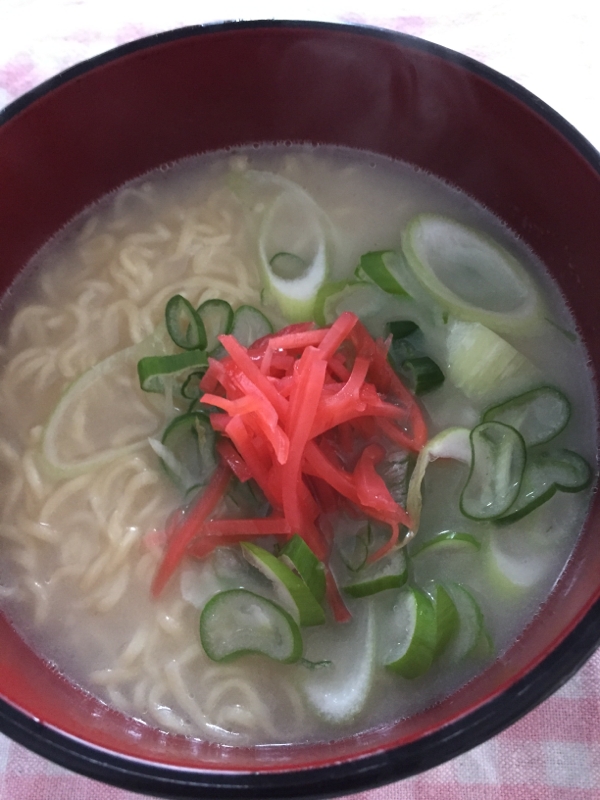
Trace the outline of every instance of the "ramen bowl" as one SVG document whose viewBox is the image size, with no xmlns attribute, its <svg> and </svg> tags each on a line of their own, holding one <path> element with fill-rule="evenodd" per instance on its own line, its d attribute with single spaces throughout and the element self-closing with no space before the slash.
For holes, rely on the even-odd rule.
<svg viewBox="0 0 600 800">
<path fill-rule="evenodd" d="M 564 120 L 518 85 L 468 58 L 411 37 L 372 29 L 313 23 L 257 22 L 184 29 L 134 42 L 68 70 L 13 103 L 0 114 L 0 279 L 2 292 L 40 247 L 84 207 L 134 177 L 194 154 L 269 142 L 325 144 L 370 151 L 409 163 L 461 189 L 496 215 L 530 247 L 546 266 L 573 310 L 595 374 L 600 370 L 600 342 L 598 316 L 600 231 L 595 214 L 600 205 L 600 160 L 594 149 Z M 545 605 L 516 643 L 468 684 L 443 701 L 405 720 L 326 743 L 236 748 L 165 733 L 119 713 L 79 689 L 28 647 L 3 616 L 0 621 L 3 646 L 0 656 L 0 730 L 26 747 L 74 771 L 124 788 L 162 797 L 229 798 L 324 797 L 359 791 L 416 774 L 476 746 L 517 720 L 564 683 L 595 649 L 600 639 L 600 504 L 595 494 L 574 552 Z"/>
</svg>

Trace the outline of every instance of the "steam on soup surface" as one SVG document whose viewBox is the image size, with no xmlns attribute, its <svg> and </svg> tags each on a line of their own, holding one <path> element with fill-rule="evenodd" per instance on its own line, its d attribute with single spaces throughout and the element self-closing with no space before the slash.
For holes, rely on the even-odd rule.
<svg viewBox="0 0 600 800">
<path fill-rule="evenodd" d="M 327 739 L 401 718 L 442 699 L 495 659 L 521 633 L 551 589 L 569 556 L 586 512 L 595 448 L 595 412 L 585 353 L 563 300 L 533 256 L 482 208 L 432 177 L 370 154 L 321 148 L 267 147 L 195 158 L 137 180 L 80 215 L 32 261 L 4 303 L 5 340 L 1 381 L 2 592 L 5 608 L 29 642 L 71 679 L 115 708 L 164 730 L 233 745 Z M 253 341 L 304 319 L 316 323 L 287 329 L 288 339 Z M 334 323 L 338 341 L 319 330 Z"/>
</svg>

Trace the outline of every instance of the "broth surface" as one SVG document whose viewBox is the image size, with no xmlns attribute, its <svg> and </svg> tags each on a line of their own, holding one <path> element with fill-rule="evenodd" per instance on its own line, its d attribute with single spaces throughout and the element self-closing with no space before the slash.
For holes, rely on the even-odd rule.
<svg viewBox="0 0 600 800">
<path fill-rule="evenodd" d="M 199 608 L 220 588 L 212 563 L 188 560 L 158 601 L 150 597 L 149 587 L 161 555 L 161 532 L 183 499 L 162 470 L 148 440 L 164 428 L 169 403 L 141 393 L 135 368 L 145 340 L 160 326 L 168 298 L 181 293 L 195 306 L 212 297 L 263 308 L 277 329 L 287 322 L 274 305 L 264 304 L 255 240 L 230 179 L 250 168 L 274 172 L 300 184 L 326 212 L 334 232 L 330 280 L 347 278 L 365 252 L 398 248 L 405 222 L 422 211 L 445 214 L 496 238 L 528 268 L 544 297 L 550 320 L 538 332 L 508 339 L 541 370 L 541 384 L 559 387 L 573 404 L 570 424 L 556 441 L 594 463 L 596 444 L 589 432 L 596 430 L 593 394 L 583 344 L 564 332 L 576 329 L 569 310 L 541 264 L 500 222 L 466 196 L 411 167 L 370 154 L 333 149 L 277 146 L 201 156 L 139 178 L 84 212 L 39 253 L 17 281 L 3 309 L 2 371 L 0 378 L 1 593 L 4 608 L 28 642 L 66 676 L 111 706 L 163 730 L 234 745 L 330 739 L 402 718 L 441 700 L 486 666 L 486 659 L 469 659 L 451 668 L 441 660 L 426 676 L 410 681 L 381 669 L 377 673 L 366 708 L 353 719 L 336 725 L 320 717 L 303 696 L 306 664 L 282 665 L 252 654 L 230 664 L 215 664 L 203 652 L 198 635 Z M 419 545 L 446 530 L 469 533 L 483 542 L 478 562 L 466 557 L 431 559 L 413 565 L 413 582 L 426 588 L 433 580 L 464 581 L 480 605 L 497 657 L 521 634 L 555 584 L 573 548 L 589 503 L 589 491 L 573 494 L 558 492 L 534 513 L 503 529 L 500 546 L 536 577 L 528 591 L 506 591 L 492 582 L 484 565 L 495 530 L 461 515 L 457 499 L 468 472 L 463 465 L 444 459 L 428 469 Z M 71 383 L 99 362 L 134 345 L 139 345 L 73 415 L 69 436 L 58 439 L 59 455 L 66 460 L 91 457 L 101 448 L 123 449 L 122 455 L 67 477 L 54 475 L 39 460 L 40 441 L 57 402 Z M 489 403 L 469 402 L 459 390 L 447 385 L 423 398 L 431 435 L 451 425 L 474 426 Z M 339 670 L 351 672 L 366 607 L 363 599 L 347 600 L 355 619 L 345 627 L 348 663 Z M 331 620 L 324 629 L 304 629 L 305 657 L 319 660 L 325 639 L 341 635 Z M 385 591 L 373 601 L 376 616 L 387 613 Z"/>
</svg>

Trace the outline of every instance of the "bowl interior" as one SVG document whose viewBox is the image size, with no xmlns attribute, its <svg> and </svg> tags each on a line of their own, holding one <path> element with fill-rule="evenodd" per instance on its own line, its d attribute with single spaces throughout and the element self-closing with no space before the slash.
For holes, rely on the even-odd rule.
<svg viewBox="0 0 600 800">
<path fill-rule="evenodd" d="M 14 105 L 2 116 L 0 130 L 0 290 L 4 291 L 22 266 L 50 236 L 86 205 L 129 179 L 163 164 L 195 153 L 252 143 L 284 141 L 333 144 L 373 151 L 409 162 L 461 188 L 506 222 L 546 264 L 575 312 L 596 373 L 600 368 L 600 342 L 598 318 L 600 230 L 594 215 L 600 204 L 600 179 L 596 155 L 568 126 L 509 83 L 467 60 L 404 37 L 344 27 L 284 24 L 227 26 L 183 31 L 128 46 L 75 69 Z M 110 711 L 45 666 L 20 640 L 5 619 L 1 619 L 0 694 L 7 704 L 5 728 L 41 752 L 57 758 L 46 744 L 50 739 L 75 752 L 82 742 L 111 759 L 123 755 L 137 762 L 197 770 L 278 772 L 345 763 L 358 756 L 374 756 L 397 745 L 410 745 L 433 731 L 448 731 L 445 753 L 456 754 L 455 733 L 474 727 L 472 712 L 482 709 L 542 661 L 555 686 L 577 665 L 552 652 L 587 614 L 600 593 L 599 501 L 596 495 L 576 552 L 544 610 L 521 640 L 486 672 L 447 701 L 393 727 L 333 743 L 327 749 L 311 746 L 235 750 L 165 735 Z M 404 774 L 441 760 L 439 752 L 423 764 L 415 749 Z M 93 774 L 94 769 L 66 756 L 62 762 Z M 466 740 L 473 745 L 483 736 L 472 729 Z M 526 709 L 515 700 L 515 718 Z M 387 779 L 380 761 L 377 780 Z"/>
</svg>

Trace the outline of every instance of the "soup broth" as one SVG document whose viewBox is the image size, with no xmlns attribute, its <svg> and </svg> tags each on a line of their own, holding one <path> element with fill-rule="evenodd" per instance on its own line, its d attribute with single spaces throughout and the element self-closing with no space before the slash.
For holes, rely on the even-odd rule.
<svg viewBox="0 0 600 800">
<path fill-rule="evenodd" d="M 177 512 L 204 488 L 185 493 L 165 468 L 164 431 L 190 404 L 168 380 L 162 392 L 142 392 L 136 367 L 140 359 L 175 354 L 165 332 L 165 306 L 179 294 L 195 309 L 211 298 L 261 310 L 276 331 L 290 323 L 290 311 L 260 269 L 260 242 L 272 236 L 271 266 L 294 271 L 319 255 L 309 214 L 314 213 L 326 244 L 327 284 L 333 288 L 323 306 L 329 324 L 344 311 L 356 312 L 375 339 L 386 340 L 389 322 L 410 319 L 420 329 L 394 342 L 405 361 L 425 356 L 440 366 L 445 382 L 419 398 L 430 438 L 454 426 L 472 432 L 490 407 L 506 414 L 506 402 L 545 386 L 567 400 L 564 424 L 549 444 L 527 445 L 528 464 L 542 451 L 567 451 L 594 465 L 596 415 L 585 350 L 563 298 L 533 254 L 491 215 L 467 196 L 412 167 L 369 154 L 328 148 L 263 147 L 193 158 L 135 180 L 81 214 L 33 259 L 4 301 L 0 415 L 2 595 L 4 608 L 28 642 L 68 678 L 116 709 L 166 731 L 232 745 L 326 740 L 400 719 L 442 700 L 506 651 L 543 604 L 568 559 L 588 508 L 590 476 L 568 490 L 546 481 L 544 501 L 520 519 L 499 522 L 497 516 L 465 514 L 464 485 L 471 480 L 469 462 L 447 443 L 424 474 L 419 530 L 411 541 L 405 527 L 406 581 L 361 597 L 344 592 L 390 535 L 387 525 L 340 504 L 318 517 L 333 546 L 330 564 L 351 619 L 340 623 L 324 600 L 325 624 L 301 627 L 302 657 L 286 664 L 255 652 L 221 662 L 211 659 L 199 634 L 200 614 L 214 595 L 240 587 L 279 605 L 278 587 L 245 558 L 238 542 L 229 542 L 203 558 L 185 557 L 156 598 L 150 589 L 166 547 L 166 533 L 180 520 Z M 462 337 L 463 326 L 489 326 L 432 296 L 402 258 L 398 274 L 407 294 L 384 291 L 368 270 L 354 274 L 364 254 L 406 250 L 406 226 L 419 214 L 454 222 L 493 239 L 530 274 L 540 303 L 535 323 L 494 333 L 518 353 L 518 368 L 481 386 L 453 361 L 448 331 Z M 215 518 L 265 517 L 273 511 L 252 482 L 233 481 L 214 513 Z M 418 636 L 414 615 L 420 607 L 411 587 L 429 596 L 429 638 L 438 636 L 437 652 L 427 669 L 413 656 L 394 669 Z M 303 205 L 301 234 L 286 245 L 286 221 L 268 233 L 269 208 L 286 190 Z M 404 506 L 416 454 L 401 453 L 396 463 L 405 484 L 394 500 Z M 440 584 L 457 610 L 458 622 L 439 622 Z M 473 271 L 464 294 L 475 307 L 482 297 Z M 247 537 L 277 556 L 281 539 Z M 473 373 L 485 373 L 486 357 L 475 350 Z M 501 313 L 516 295 L 511 288 L 492 310 Z M 488 470 L 502 472 L 501 456 Z M 390 639 L 390 618 L 398 628 Z"/>
</svg>

